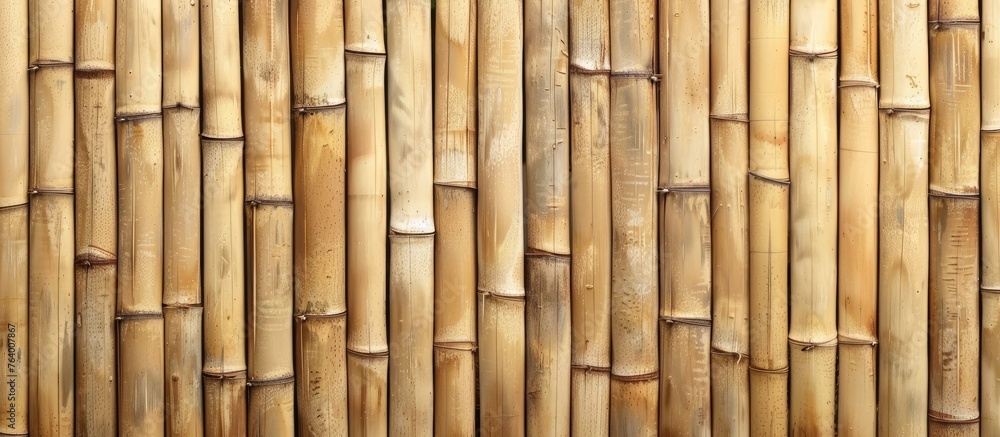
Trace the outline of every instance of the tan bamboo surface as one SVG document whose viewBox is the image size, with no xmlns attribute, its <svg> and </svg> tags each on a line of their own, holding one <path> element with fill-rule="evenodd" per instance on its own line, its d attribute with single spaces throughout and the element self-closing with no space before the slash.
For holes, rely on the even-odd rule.
<svg viewBox="0 0 1000 437">
<path fill-rule="evenodd" d="M 610 5 L 608 0 L 571 0 L 569 8 L 570 102 L 570 164 L 573 169 L 570 191 L 571 294 L 572 352 L 571 360 L 570 429 L 574 436 L 607 436 L 609 431 L 611 344 L 610 333 L 611 301 L 611 204 L 609 131 L 610 101 L 610 56 L 609 47 Z"/>
<path fill-rule="evenodd" d="M 927 431 L 928 390 L 926 382 L 928 375 L 928 259 L 929 254 L 928 201 L 929 86 L 928 82 L 927 7 L 924 1 L 883 0 L 879 2 L 880 129 L 879 258 L 879 313 L 878 435 L 925 435 Z"/>
<path fill-rule="evenodd" d="M 301 435 L 347 435 L 346 304 L 346 258 L 345 195 L 346 127 L 343 1 L 296 0 L 292 2 L 291 22 L 292 102 L 295 119 L 294 153 L 295 239 L 295 323 L 296 422 Z"/>
<path fill-rule="evenodd" d="M 248 392 L 247 433 L 254 435 L 291 435 L 295 428 L 295 384 L 293 350 L 293 234 L 291 86 L 290 82 L 289 3 L 284 0 L 252 0 L 241 3 L 242 44 L 245 135 L 245 173 L 247 276 L 247 320 Z"/>
<path fill-rule="evenodd" d="M 788 294 L 789 170 L 788 154 L 789 70 L 788 54 L 789 48 L 790 6 L 788 0 L 751 0 L 750 5 L 749 148 L 749 258 L 750 332 L 750 428 L 753 435 L 782 436 L 788 434 Z"/>
<path fill-rule="evenodd" d="M 990 171 L 1000 166 L 1000 95 L 1000 2 L 984 2 L 980 7 L 982 24 L 981 55 L 981 211 L 981 338 L 980 355 L 981 359 L 980 398 L 981 419 L 980 426 L 981 435 L 1000 435 L 1000 172 Z"/>
<path fill-rule="evenodd" d="M 610 435 L 656 435 L 658 431 L 659 395 L 658 310 L 658 243 L 657 208 L 658 154 L 656 82 L 660 78 L 656 74 L 656 3 L 650 0 L 611 0 L 610 5 L 609 43 L 611 52 L 609 140 L 610 144 L 612 266 L 611 289 L 611 332 Z"/>
<path fill-rule="evenodd" d="M 710 436 L 712 428 L 710 374 L 712 301 L 712 251 L 710 209 L 710 154 L 711 148 L 709 126 L 710 98 L 710 13 L 708 0 L 666 0 L 659 3 L 659 56 L 665 69 L 660 89 L 659 138 L 659 190 L 660 367 L 660 435 Z"/>
<path fill-rule="evenodd" d="M 980 112 L 979 10 L 977 1 L 933 2 L 928 4 L 930 101 L 932 108 L 930 120 L 929 181 L 930 272 L 929 279 L 929 388 L 928 433 L 934 435 L 979 436 L 980 317 L 979 300 L 979 218 Z"/>
<path fill-rule="evenodd" d="M 836 426 L 837 309 L 838 175 L 838 4 L 837 0 L 805 1 L 795 0 L 791 2 L 789 53 L 790 77 L 789 129 L 790 195 L 790 318 L 788 343 L 790 363 L 789 428 L 792 435 L 834 435 Z"/>
<path fill-rule="evenodd" d="M 347 298 L 348 308 L 347 331 L 348 410 L 349 435 L 388 436 L 388 379 L 389 353 L 387 319 L 387 254 L 388 208 L 385 78 L 386 59 L 383 26 L 382 2 L 375 0 L 346 0 L 345 5 L 345 49 L 347 113 L 347 198 Z"/>
<path fill-rule="evenodd" d="M 524 268 L 523 189 L 522 153 L 524 128 L 523 39 L 523 2 L 519 0 L 498 0 L 478 3 L 478 44 L 478 174 L 477 223 L 479 375 L 479 434 L 485 436 L 516 436 L 525 434 L 525 359 L 526 353 Z"/>
<path fill-rule="evenodd" d="M 526 254 L 525 258 L 526 338 L 525 391 L 530 394 L 525 402 L 527 435 L 570 436 L 571 324 L 570 281 L 570 232 L 569 51 L 568 44 L 569 6 L 567 0 L 529 0 L 524 2 L 524 127 L 525 131 L 524 208 Z"/>
<path fill-rule="evenodd" d="M 203 318 L 203 366 L 202 373 L 205 434 L 211 436 L 242 435 L 246 433 L 247 379 L 245 294 L 244 189 L 244 156 L 240 47 L 239 12 L 237 0 L 201 0 L 200 25 L 201 83 L 203 96 L 201 153 L 202 179 L 202 206 Z"/>
<path fill-rule="evenodd" d="M 476 49 L 477 9 L 475 0 L 446 0 L 436 2 L 434 61 L 434 210 L 435 228 L 434 255 L 435 271 L 444 273 L 435 275 L 434 366 L 434 433 L 441 435 L 473 435 L 476 429 L 476 347 L 477 343 L 476 302 L 476 236 L 477 94 Z"/>
<path fill-rule="evenodd" d="M 3 409 L 4 413 L 0 435 L 27 435 L 29 431 L 29 374 L 30 370 L 29 343 L 29 200 L 29 80 L 28 76 L 29 28 L 27 0 L 16 0 L 0 4 L 0 34 L 5 35 L 0 44 L 0 83 L 4 83 L 4 90 L 0 95 L 0 133 L 4 138 L 4 158 L 0 160 L 0 222 L 0 292 L 0 321 L 4 334 Z"/>
<path fill-rule="evenodd" d="M 28 321 L 28 409 L 29 433 L 35 435 L 69 435 L 73 433 L 74 415 L 74 279 L 74 166 L 73 59 L 73 2 L 66 0 L 28 2 L 29 84 L 29 191 L 30 201 L 28 266 L 29 270 Z"/>
<path fill-rule="evenodd" d="M 714 435 L 750 436 L 749 345 L 749 242 L 748 238 L 749 104 L 749 1 L 727 2 L 710 1 L 710 88 L 709 99 L 711 150 L 711 182 L 712 302 L 711 367 L 712 431 Z"/>
</svg>

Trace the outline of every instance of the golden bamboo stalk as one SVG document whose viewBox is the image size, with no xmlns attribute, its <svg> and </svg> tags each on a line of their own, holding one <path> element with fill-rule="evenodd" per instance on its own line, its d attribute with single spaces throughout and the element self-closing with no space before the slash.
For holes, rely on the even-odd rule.
<svg viewBox="0 0 1000 437">
<path fill-rule="evenodd" d="M 75 408 L 75 432 L 79 435 L 117 435 L 117 390 L 115 328 L 115 313 L 117 290 L 117 166 L 114 115 L 115 103 L 114 44 L 115 0 L 76 3 L 75 132 L 76 255 L 75 404 L 86 408 Z"/>
<path fill-rule="evenodd" d="M 1000 435 L 1000 266 L 1000 173 L 993 171 L 1000 163 L 1000 76 L 1000 2 L 983 2 L 980 6 L 982 24 L 981 55 L 981 184 L 981 257 L 981 346 L 980 411 L 981 415 L 980 430 L 982 435 Z"/>
<path fill-rule="evenodd" d="M 345 177 L 346 129 L 343 2 L 339 1 L 295 0 L 291 5 L 292 104 L 295 109 L 295 177 L 293 191 L 297 208 L 295 216 L 295 330 L 296 420 L 301 435 L 347 435 L 346 309 L 346 278 Z"/>
<path fill-rule="evenodd" d="M 473 435 L 476 428 L 476 256 L 476 121 L 476 0 L 448 0 L 436 2 L 434 61 L 434 167 L 435 271 L 447 273 L 435 275 L 434 366 L 434 433 L 442 435 Z"/>
<path fill-rule="evenodd" d="M 928 86 L 927 9 L 925 1 L 879 0 L 880 129 L 879 258 L 878 336 L 880 345 L 878 369 L 878 435 L 927 435 L 928 388 L 926 383 L 928 375 L 928 256 L 929 244 L 927 191 L 928 187 L 929 97 Z"/>
<path fill-rule="evenodd" d="M 980 34 L 978 1 L 966 1 L 929 4 L 928 17 L 929 21 L 930 101 L 933 108 L 930 119 L 929 186 L 930 265 L 929 286 L 929 389 L 928 432 L 934 435 L 979 436 L 980 317 L 979 300 L 979 225 L 980 107 L 979 42 Z"/>
<path fill-rule="evenodd" d="M 712 302 L 711 365 L 712 433 L 718 435 L 749 436 L 750 417 L 748 360 L 749 348 L 749 267 L 748 208 L 749 132 L 748 128 L 749 20 L 750 9 L 747 1 L 728 2 L 710 1 L 710 29 L 727 29 L 727 31 L 710 31 L 710 77 L 709 100 L 711 149 L 710 155 L 712 230 Z"/>
<path fill-rule="evenodd" d="M 30 202 L 28 266 L 29 270 L 28 309 L 28 428 L 32 435 L 69 435 L 73 433 L 74 413 L 74 335 L 74 231 L 74 149 L 73 79 L 73 5 L 69 0 L 29 1 L 28 8 L 29 36 L 29 137 L 30 159 L 29 180 Z"/>
<path fill-rule="evenodd" d="M 610 58 L 609 47 L 610 5 L 607 0 L 571 0 L 569 8 L 570 86 L 570 128 L 572 180 L 570 186 L 571 315 L 572 331 L 570 430 L 575 436 L 606 436 L 609 432 L 611 342 L 610 338 L 611 298 L 611 222 L 609 126 L 610 100 Z"/>
<path fill-rule="evenodd" d="M 523 113 L 523 3 L 519 0 L 484 1 L 478 4 L 478 113 L 479 117 L 477 227 L 479 324 L 479 382 L 480 434 L 486 436 L 500 435 L 513 436 L 525 434 L 525 314 L 523 212 L 522 198 L 523 174 L 521 163 L 524 124 Z"/>
<path fill-rule="evenodd" d="M 660 2 L 659 55 L 667 69 L 660 93 L 659 180 L 660 284 L 660 434 L 696 436 L 711 435 L 711 391 L 710 384 L 712 260 L 710 211 L 709 60 L 710 17 L 708 0 L 667 0 Z"/>
<path fill-rule="evenodd" d="M 254 0 L 241 3 L 244 105 L 243 114 L 246 121 L 245 159 L 246 233 L 248 293 L 247 312 L 248 395 L 247 432 L 254 435 L 291 435 L 295 428 L 295 384 L 293 350 L 293 259 L 292 134 L 290 90 L 289 4 L 287 0 Z"/>
</svg>

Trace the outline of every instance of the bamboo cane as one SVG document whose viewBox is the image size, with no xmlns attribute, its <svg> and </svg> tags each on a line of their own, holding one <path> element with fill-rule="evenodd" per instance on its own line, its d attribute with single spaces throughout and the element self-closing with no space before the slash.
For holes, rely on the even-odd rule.
<svg viewBox="0 0 1000 437">
<path fill-rule="evenodd" d="M 295 216 L 295 328 L 296 418 L 301 435 L 347 435 L 347 394 L 346 347 L 345 182 L 346 121 L 345 97 L 343 3 L 308 0 L 292 1 L 291 31 L 293 106 L 296 110 L 295 123 L 295 178 L 293 191 L 297 208 Z"/>
<path fill-rule="evenodd" d="M 711 149 L 710 155 L 712 230 L 712 350 L 711 363 L 712 433 L 718 435 L 748 436 L 750 407 L 748 366 L 749 340 L 749 313 L 748 166 L 748 144 L 749 3 L 745 1 L 729 2 L 710 1 L 710 8 L 710 124 Z"/>
<path fill-rule="evenodd" d="M 480 434 L 486 436 L 500 435 L 513 436 L 525 434 L 525 326 L 524 251 L 522 190 L 523 186 L 521 161 L 523 142 L 523 44 L 522 21 L 523 3 L 519 0 L 482 1 L 478 5 L 478 119 L 479 123 L 477 225 L 479 324 L 479 382 Z"/>
<path fill-rule="evenodd" d="M 1000 3 L 984 1 L 981 5 L 982 34 L 981 45 L 981 201 L 981 254 L 982 258 L 981 273 L 981 372 L 980 393 L 981 435 L 1000 435 L 1000 336 L 1000 255 L 1000 173 L 993 171 L 1000 163 L 1000 100 L 1000 25 Z"/>
<path fill-rule="evenodd" d="M 247 431 L 254 435 L 291 435 L 295 428 L 295 383 L 293 359 L 293 233 L 292 156 L 289 47 L 289 4 L 283 0 L 253 0 L 242 3 L 243 88 L 245 92 L 243 111 L 246 122 L 245 174 L 247 275 L 249 282 L 247 313 L 248 393 Z"/>
<path fill-rule="evenodd" d="M 435 271 L 448 273 L 435 275 L 434 366 L 434 433 L 442 435 L 473 435 L 476 428 L 476 211 L 476 25 L 476 2 L 472 0 L 449 0 L 436 2 L 434 85 L 434 167 Z"/>
<path fill-rule="evenodd" d="M 31 204 L 29 218 L 29 250 L 28 377 L 28 409 L 29 433 L 36 435 L 70 435 L 73 431 L 74 403 L 73 351 L 74 301 L 74 210 L 73 137 L 74 133 L 73 94 L 73 22 L 72 1 L 30 1 L 28 10 L 29 30 L 30 130 L 29 187 Z"/>
<path fill-rule="evenodd" d="M 927 2 L 881 0 L 879 4 L 880 78 L 879 106 L 880 112 L 879 277 L 878 320 L 880 348 L 878 370 L 878 435 L 926 435 L 928 398 L 927 380 L 928 260 L 928 143 L 929 115 L 927 25 Z"/>
<path fill-rule="evenodd" d="M 529 0 L 524 3 L 525 148 L 524 201 L 526 248 L 525 266 L 526 314 L 526 391 L 531 394 L 526 399 L 526 434 L 531 435 L 569 436 L 570 428 L 571 313 L 570 302 L 570 173 L 568 51 L 566 35 L 568 31 L 568 0 Z"/>
<path fill-rule="evenodd" d="M 709 62 L 709 1 L 667 0 L 660 3 L 660 34 L 659 55 L 667 69 L 660 95 L 659 229 L 660 235 L 660 433 L 669 435 L 706 436 L 711 434 L 710 360 L 711 344 L 711 267 L 712 263 L 710 209 Z"/>
<path fill-rule="evenodd" d="M 609 126 L 610 100 L 609 78 L 610 72 L 609 39 L 610 13 L 608 1 L 571 0 L 569 9 L 570 81 L 570 128 L 572 180 L 570 185 L 571 261 L 571 319 L 572 325 L 571 418 L 570 431 L 577 436 L 606 436 L 609 432 L 611 342 L 610 338 L 611 276 L 611 222 Z"/>
<path fill-rule="evenodd" d="M 930 120 L 929 185 L 930 266 L 929 287 L 929 389 L 928 432 L 934 435 L 979 435 L 979 321 L 979 213 L 980 116 L 979 39 L 980 35 L 978 1 L 962 1 L 949 3 L 934 2 L 929 5 L 929 77 L 932 112 Z"/>
<path fill-rule="evenodd" d="M 876 429 L 876 373 L 875 368 L 877 337 L 876 327 L 878 268 L 878 188 L 879 184 L 877 87 L 878 81 L 878 40 L 877 1 L 858 2 L 845 0 L 840 2 L 841 63 L 840 72 L 839 113 L 840 137 L 839 158 L 840 162 L 839 191 L 839 246 L 844 249 L 838 251 L 838 376 L 837 429 L 842 435 L 874 436 Z"/>
<path fill-rule="evenodd" d="M 75 409 L 75 434 L 80 435 L 117 435 L 116 349 L 114 323 L 117 289 L 117 165 L 114 117 L 115 101 L 114 46 L 115 0 L 77 1 L 75 8 L 75 135 L 76 253 L 75 404 L 87 407 Z"/>
</svg>

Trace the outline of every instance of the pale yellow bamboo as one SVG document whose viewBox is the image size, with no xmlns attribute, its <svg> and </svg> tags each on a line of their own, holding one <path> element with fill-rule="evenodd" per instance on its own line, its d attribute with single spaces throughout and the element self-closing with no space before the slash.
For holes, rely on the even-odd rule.
<svg viewBox="0 0 1000 437">
<path fill-rule="evenodd" d="M 204 436 L 203 382 L 201 377 L 203 364 L 202 343 L 202 326 L 203 308 L 199 306 L 164 306 L 164 329 L 166 336 L 164 341 L 166 379 L 165 383 L 166 415 L 165 435 L 186 436 Z"/>
<path fill-rule="evenodd" d="M 73 138 L 74 132 L 73 87 L 68 85 L 73 82 L 73 14 L 71 1 L 29 1 L 29 34 L 30 128 L 29 189 L 32 194 L 30 198 L 29 233 L 29 299 L 28 328 L 29 404 L 28 408 L 29 432 L 35 435 L 70 435 L 73 431 L 74 416 L 73 337 L 74 315 L 74 185 Z"/>
<path fill-rule="evenodd" d="M 1000 96 L 1000 2 L 985 2 L 980 6 L 982 24 L 981 55 L 981 197 L 981 257 L 981 314 L 982 320 L 980 356 L 981 360 L 980 406 L 982 435 L 1000 435 L 1000 336 L 1000 251 L 1000 172 L 988 171 L 1000 165 Z"/>
</svg>

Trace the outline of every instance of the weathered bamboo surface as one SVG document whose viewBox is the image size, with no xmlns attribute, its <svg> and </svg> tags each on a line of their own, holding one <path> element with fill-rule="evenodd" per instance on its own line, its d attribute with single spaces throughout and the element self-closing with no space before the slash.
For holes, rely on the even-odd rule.
<svg viewBox="0 0 1000 437">
<path fill-rule="evenodd" d="M 992 1 L 981 4 L 981 85 L 981 164 L 981 254 L 980 305 L 981 309 L 980 386 L 980 435 L 994 435 L 1000 433 L 1000 337 L 1000 246 L 1000 172 L 990 171 L 1000 164 L 1000 80 L 1000 4 Z"/>
</svg>

